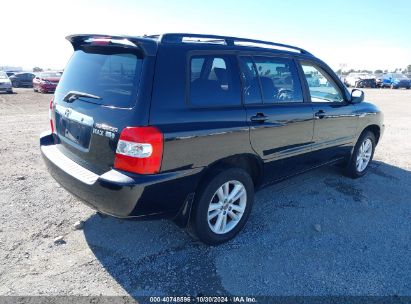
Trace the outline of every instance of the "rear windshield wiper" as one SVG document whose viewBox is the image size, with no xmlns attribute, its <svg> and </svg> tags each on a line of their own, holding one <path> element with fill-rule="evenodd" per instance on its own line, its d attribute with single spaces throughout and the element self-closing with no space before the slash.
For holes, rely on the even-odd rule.
<svg viewBox="0 0 411 304">
<path fill-rule="evenodd" d="M 69 91 L 65 96 L 63 99 L 63 101 L 68 102 L 72 102 L 81 97 L 85 97 L 95 99 L 102 99 L 101 97 L 87 93 L 83 92 L 75 91 Z"/>
</svg>

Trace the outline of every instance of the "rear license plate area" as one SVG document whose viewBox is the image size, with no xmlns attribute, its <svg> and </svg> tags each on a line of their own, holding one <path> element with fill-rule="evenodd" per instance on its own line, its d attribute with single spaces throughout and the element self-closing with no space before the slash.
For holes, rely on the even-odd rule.
<svg viewBox="0 0 411 304">
<path fill-rule="evenodd" d="M 59 110 L 56 106 L 55 118 L 56 128 L 57 134 L 61 136 L 65 139 L 74 144 L 84 149 L 88 150 L 90 145 L 91 136 L 93 127 L 93 119 L 90 117 L 70 109 L 60 106 Z"/>
</svg>

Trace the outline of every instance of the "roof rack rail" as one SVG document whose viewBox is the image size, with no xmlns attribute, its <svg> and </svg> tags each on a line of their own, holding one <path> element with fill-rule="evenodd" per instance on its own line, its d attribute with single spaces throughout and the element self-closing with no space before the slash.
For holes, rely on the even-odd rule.
<svg viewBox="0 0 411 304">
<path fill-rule="evenodd" d="M 162 43 L 173 43 L 192 42 L 215 43 L 223 43 L 228 46 L 232 46 L 244 44 L 251 44 L 258 45 L 255 47 L 274 47 L 287 49 L 299 52 L 303 54 L 312 55 L 311 53 L 301 48 L 295 46 L 284 44 L 266 41 L 252 39 L 232 37 L 228 36 L 211 35 L 203 34 L 177 33 L 167 33 L 159 36 L 156 35 Z"/>
</svg>

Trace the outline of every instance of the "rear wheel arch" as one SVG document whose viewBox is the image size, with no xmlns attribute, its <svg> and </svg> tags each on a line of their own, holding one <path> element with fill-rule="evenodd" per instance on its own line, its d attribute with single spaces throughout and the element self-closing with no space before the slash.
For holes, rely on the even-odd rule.
<svg viewBox="0 0 411 304">
<path fill-rule="evenodd" d="M 206 168 L 202 178 L 199 184 L 204 184 L 205 182 L 216 174 L 224 170 L 231 168 L 238 168 L 242 169 L 248 173 L 251 177 L 253 181 L 255 187 L 261 184 L 262 180 L 263 168 L 262 160 L 255 155 L 251 154 L 242 154 L 228 157 L 217 161 L 211 164 Z"/>
<path fill-rule="evenodd" d="M 241 154 L 232 156 L 218 160 L 203 169 L 203 172 L 201 177 L 197 184 L 196 189 L 192 196 L 184 203 L 183 207 L 174 219 L 178 219 L 176 222 L 178 226 L 189 228 L 188 231 L 190 234 L 190 228 L 188 224 L 191 220 L 192 214 L 195 210 L 195 206 L 194 201 L 201 195 L 208 184 L 215 176 L 224 171 L 233 168 L 239 168 L 247 172 L 250 176 L 253 182 L 255 190 L 262 183 L 263 173 L 263 165 L 262 161 L 258 156 L 251 154 Z M 188 208 L 188 212 L 185 211 L 183 216 L 182 211 Z"/>
</svg>

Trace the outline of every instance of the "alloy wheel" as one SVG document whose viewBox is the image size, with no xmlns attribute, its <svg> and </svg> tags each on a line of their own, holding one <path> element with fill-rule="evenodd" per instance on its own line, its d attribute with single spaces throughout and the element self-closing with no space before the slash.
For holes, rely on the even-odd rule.
<svg viewBox="0 0 411 304">
<path fill-rule="evenodd" d="M 208 209 L 208 223 L 211 230 L 217 234 L 225 234 L 235 228 L 240 221 L 245 212 L 247 201 L 247 193 L 246 189 L 242 183 L 236 180 L 232 180 L 225 183 L 216 191 L 211 200 Z"/>
<path fill-rule="evenodd" d="M 358 151 L 356 162 L 356 168 L 358 172 L 363 172 L 369 163 L 371 158 L 373 148 L 371 139 L 367 138 L 366 138 L 361 145 Z"/>
</svg>

